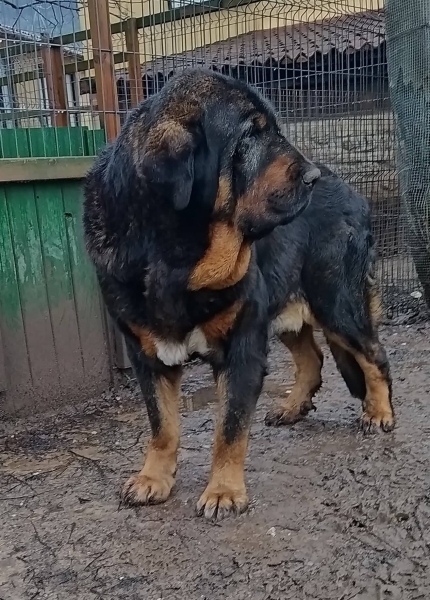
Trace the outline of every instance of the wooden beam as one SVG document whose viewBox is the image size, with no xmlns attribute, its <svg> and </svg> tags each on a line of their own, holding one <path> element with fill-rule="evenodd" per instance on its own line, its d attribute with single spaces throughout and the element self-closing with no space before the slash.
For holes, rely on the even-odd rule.
<svg viewBox="0 0 430 600">
<path fill-rule="evenodd" d="M 142 71 L 140 61 L 140 52 L 138 35 L 137 20 L 136 18 L 131 18 L 124 22 L 125 39 L 127 52 L 128 72 L 128 80 L 130 84 L 131 98 L 131 107 L 137 106 L 143 99 Z"/>
<path fill-rule="evenodd" d="M 83 179 L 92 165 L 95 157 L 62 157 L 54 158 L 0 159 L 0 182 L 11 182 L 34 181 L 69 179 Z"/>
<path fill-rule="evenodd" d="M 116 84 L 114 72 L 114 63 L 110 21 L 108 0 L 88 0 L 88 6 L 96 83 L 97 95 L 97 100 L 101 124 L 106 131 L 107 140 L 112 141 L 116 138 L 120 130 L 119 110 Z"/>
<path fill-rule="evenodd" d="M 47 85 L 47 89 L 49 108 L 53 111 L 52 116 L 52 127 L 64 127 L 68 126 L 67 100 L 64 70 L 63 68 L 62 51 L 60 47 L 56 46 L 48 46 L 42 48 L 42 52 L 43 70 Z"/>
</svg>

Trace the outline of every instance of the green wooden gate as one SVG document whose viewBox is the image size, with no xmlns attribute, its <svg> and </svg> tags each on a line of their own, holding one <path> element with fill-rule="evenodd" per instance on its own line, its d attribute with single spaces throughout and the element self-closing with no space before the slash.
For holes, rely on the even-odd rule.
<svg viewBox="0 0 430 600">
<path fill-rule="evenodd" d="M 84 128 L 46 128 L 42 129 L 0 129 L 0 410 L 9 413 L 65 402 L 69 403 L 95 394 L 107 386 L 111 377 L 106 323 L 94 272 L 85 252 L 82 237 L 81 215 L 82 199 L 82 178 L 92 161 L 92 157 L 104 142 L 104 131 Z"/>
</svg>

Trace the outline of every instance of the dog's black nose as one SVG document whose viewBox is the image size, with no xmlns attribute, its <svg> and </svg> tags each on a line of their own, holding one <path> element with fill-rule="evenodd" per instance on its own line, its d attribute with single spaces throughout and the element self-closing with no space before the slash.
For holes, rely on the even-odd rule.
<svg viewBox="0 0 430 600">
<path fill-rule="evenodd" d="M 321 171 L 317 167 L 313 167 L 305 172 L 302 177 L 304 183 L 309 186 L 313 186 L 317 180 L 321 177 Z"/>
</svg>

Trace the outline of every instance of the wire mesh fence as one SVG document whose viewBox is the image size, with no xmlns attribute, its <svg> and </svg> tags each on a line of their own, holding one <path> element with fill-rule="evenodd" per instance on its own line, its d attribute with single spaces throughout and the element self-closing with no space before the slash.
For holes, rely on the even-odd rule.
<svg viewBox="0 0 430 600">
<path fill-rule="evenodd" d="M 430 305 L 430 118 L 430 5 L 427 0 L 419 0 L 412 5 L 405 15 L 402 3 L 397 0 L 387 0 L 387 50 L 389 62 L 390 85 L 394 111 L 397 118 L 399 182 L 407 221 L 407 237 L 416 268 L 428 305 Z"/>
<path fill-rule="evenodd" d="M 90 154 L 107 140 L 114 139 L 129 110 L 143 99 L 157 92 L 174 73 L 183 68 L 200 65 L 243 79 L 255 86 L 272 102 L 280 117 L 286 135 L 306 153 L 331 167 L 367 197 L 372 207 L 374 230 L 379 250 L 378 273 L 388 315 L 409 317 L 421 314 L 424 298 L 407 241 L 409 224 L 402 206 L 396 166 L 395 128 L 389 95 L 385 15 L 382 0 L 207 0 L 81 0 L 0 0 L 0 156 L 20 156 L 22 146 L 12 141 L 26 134 L 31 146 L 30 128 L 51 129 L 50 143 L 36 149 L 42 156 L 56 155 L 59 142 L 70 138 L 70 155 L 82 147 L 82 154 Z M 31 147 L 26 155 L 35 156 Z M 82 143 L 76 144 L 77 135 Z"/>
</svg>

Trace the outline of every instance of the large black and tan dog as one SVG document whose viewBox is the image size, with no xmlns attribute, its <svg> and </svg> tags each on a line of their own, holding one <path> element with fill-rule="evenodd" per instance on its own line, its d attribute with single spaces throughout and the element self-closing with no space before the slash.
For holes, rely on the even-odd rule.
<svg viewBox="0 0 430 600">
<path fill-rule="evenodd" d="M 266 365 L 268 330 L 271 319 L 279 335 L 291 327 L 291 305 L 295 316 L 302 315 L 304 323 L 311 320 L 311 313 L 326 329 L 338 354 L 339 367 L 351 371 L 366 388 L 365 418 L 378 423 L 382 409 L 390 410 L 388 375 L 383 351 L 377 341 L 372 309 L 374 303 L 367 246 L 360 255 L 363 273 L 349 285 L 355 304 L 348 304 L 345 316 L 341 297 L 327 296 L 308 280 L 319 302 L 311 306 L 308 284 L 301 285 L 302 263 L 309 249 L 306 239 L 296 241 L 294 257 L 289 251 L 290 243 L 282 228 L 305 210 L 321 172 L 282 137 L 271 107 L 245 84 L 208 71 L 190 70 L 172 79 L 159 94 L 149 99 L 131 114 L 116 142 L 102 153 L 86 179 L 84 221 L 87 247 L 94 262 L 107 307 L 125 335 L 129 355 L 145 397 L 152 432 L 143 469 L 125 484 L 121 497 L 128 504 L 146 504 L 166 501 L 174 484 L 180 433 L 178 408 L 182 365 L 195 354 L 211 362 L 220 398 L 220 414 L 216 428 L 210 481 L 198 503 L 198 512 L 209 518 L 220 518 L 232 512 L 240 512 L 247 507 L 244 466 L 251 417 L 262 386 Z M 300 346 L 308 348 L 306 360 L 315 372 L 314 354 L 320 356 L 305 324 L 306 340 L 297 334 Z M 277 411 L 275 421 L 288 421 L 289 405 Z M 311 235 L 302 224 L 301 230 L 287 230 L 292 236 Z M 303 394 L 299 412 L 306 410 L 309 392 Z M 354 237 L 354 227 L 345 225 L 345 235 Z M 336 255 L 333 273 L 343 258 Z M 327 311 L 331 314 L 327 327 L 323 317 Z"/>
</svg>

